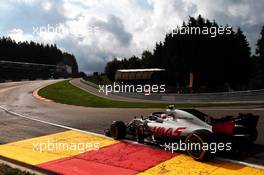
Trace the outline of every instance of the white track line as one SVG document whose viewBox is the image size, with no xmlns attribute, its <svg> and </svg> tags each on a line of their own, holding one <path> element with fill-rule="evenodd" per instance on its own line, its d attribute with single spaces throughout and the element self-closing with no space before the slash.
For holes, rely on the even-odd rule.
<svg viewBox="0 0 264 175">
<path fill-rule="evenodd" d="M 264 108 L 197 108 L 197 109 L 209 111 L 231 111 L 229 110 L 234 111 L 264 111 Z"/>
<path fill-rule="evenodd" d="M 35 121 L 46 124 L 53 126 L 58 127 L 65 129 L 71 130 L 84 133 L 93 135 L 109 139 L 110 138 L 104 135 L 91 132 L 75 128 L 58 124 L 37 119 L 27 116 L 11 111 L 4 107 L 0 106 L 0 109 L 4 110 L 6 112 L 16 116 L 30 120 Z M 243 165 L 255 168 L 264 169 L 264 166 L 260 165 L 252 164 L 253 163 L 248 163 L 240 161 L 228 159 L 222 158 L 217 158 L 217 160 L 229 162 Z M 129 140 L 123 140 L 126 142 L 134 144 L 139 144 L 139 143 Z"/>
<path fill-rule="evenodd" d="M 110 139 L 109 138 L 109 137 L 104 136 L 104 135 L 91 132 L 75 128 L 71 127 L 58 124 L 42 120 L 33 118 L 28 116 L 23 115 L 9 110 L 7 108 L 0 106 L 0 109 L 4 110 L 4 111 L 13 115 L 18 116 L 22 118 L 28 119 L 34 121 L 35 121 L 46 124 L 53 126 L 58 127 L 69 130 L 71 130 L 84 133 L 93 135 L 106 138 Z"/>
</svg>

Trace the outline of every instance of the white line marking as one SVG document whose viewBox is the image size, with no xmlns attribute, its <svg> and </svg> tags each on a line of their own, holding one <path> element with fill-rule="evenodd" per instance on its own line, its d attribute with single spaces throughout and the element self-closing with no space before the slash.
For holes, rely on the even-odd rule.
<svg viewBox="0 0 264 175">
<path fill-rule="evenodd" d="M 0 109 L 4 110 L 6 112 L 16 116 L 34 121 L 35 121 L 46 124 L 53 126 L 58 127 L 65 129 L 71 130 L 84 133 L 89 134 L 96 136 L 105 138 L 110 139 L 110 138 L 104 135 L 91 132 L 75 128 L 58 124 L 37 119 L 27 116 L 11 111 L 4 107 L 0 106 Z M 262 169 L 264 169 L 264 166 L 260 165 L 252 164 L 253 163 L 248 163 L 240 161 L 228 159 L 222 158 L 217 158 L 217 160 L 229 162 L 244 165 L 250 167 Z M 126 142 L 133 144 L 138 144 L 140 143 L 138 143 L 134 141 L 128 140 L 123 140 Z M 139 144 L 141 145 L 143 145 L 143 144 Z"/>
<path fill-rule="evenodd" d="M 264 108 L 196 108 L 200 110 L 211 111 L 264 111 Z"/>
<path fill-rule="evenodd" d="M 28 116 L 23 115 L 9 110 L 7 108 L 0 106 L 0 109 L 4 110 L 4 111 L 13 115 L 18 116 L 22 118 L 28 119 L 34 121 L 35 121 L 46 124 L 53 126 L 58 127 L 65 129 L 71 130 L 84 133 L 93 135 L 106 138 L 110 139 L 110 138 L 104 135 L 91 132 L 75 128 L 71 127 L 58 124 L 42 120 L 33 118 Z"/>
</svg>

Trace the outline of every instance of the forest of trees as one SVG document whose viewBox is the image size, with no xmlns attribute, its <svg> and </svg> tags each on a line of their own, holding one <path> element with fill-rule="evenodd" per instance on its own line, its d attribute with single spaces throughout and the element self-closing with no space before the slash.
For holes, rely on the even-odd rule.
<svg viewBox="0 0 264 175">
<path fill-rule="evenodd" d="M 200 15 L 196 18 L 190 17 L 187 22 L 183 22 L 182 26 L 178 26 L 176 29 L 180 30 L 185 27 L 214 28 L 230 28 L 230 33 L 224 32 L 223 34 L 213 37 L 209 34 L 186 34 L 167 33 L 163 42 L 156 43 L 154 50 L 152 52 L 148 51 L 143 51 L 141 58 L 134 56 L 120 60 L 114 59 L 112 61 L 108 62 L 105 68 L 105 72 L 109 79 L 113 81 L 117 69 L 148 68 L 162 68 L 166 69 L 166 81 L 168 85 L 179 87 L 184 87 L 188 86 L 190 73 L 192 73 L 194 78 L 194 87 L 198 92 L 201 87 L 206 88 L 206 91 L 225 91 L 229 89 L 238 90 L 242 90 L 258 88 L 264 88 L 264 30 L 262 30 L 262 37 L 258 42 L 256 54 L 257 55 L 251 56 L 251 49 L 247 40 L 241 29 L 234 30 L 230 25 L 222 26 L 213 21 L 206 20 Z"/>
<path fill-rule="evenodd" d="M 251 86 L 256 89 L 260 89 L 264 88 L 264 26 L 263 26 L 260 34 L 261 36 L 259 40 L 257 42 L 257 46 L 255 55 L 252 56 L 252 59 L 254 62 L 253 77 L 251 81 Z"/>
<path fill-rule="evenodd" d="M 63 66 L 64 65 L 71 67 L 72 71 L 72 75 L 66 75 L 64 73 L 57 76 L 70 76 L 78 74 L 78 65 L 74 56 L 74 55 L 64 52 L 58 49 L 56 45 L 46 45 L 37 43 L 32 41 L 30 42 L 27 41 L 23 42 L 17 42 L 8 37 L 2 37 L 0 40 L 0 61 L 22 62 L 25 63 L 34 63 L 38 64 L 57 65 Z M 1 70 L 0 71 L 2 75 L 0 75 L 0 79 L 4 79 L 8 78 L 10 79 L 14 79 L 14 75 L 16 77 L 30 78 L 28 72 L 32 71 L 31 75 L 32 74 L 37 74 L 41 77 L 34 77 L 37 78 L 41 78 L 44 76 L 47 78 L 51 76 L 56 74 L 56 69 L 50 70 L 42 68 L 38 70 L 39 69 L 34 68 L 34 72 L 29 68 L 29 70 L 25 70 L 26 68 L 22 66 L 6 68 L 4 69 L 3 65 L 0 65 Z M 19 76 L 14 74 L 14 72 L 23 74 Z M 11 63 L 8 64 L 11 65 Z M 5 69 L 11 69 L 10 70 Z"/>
</svg>

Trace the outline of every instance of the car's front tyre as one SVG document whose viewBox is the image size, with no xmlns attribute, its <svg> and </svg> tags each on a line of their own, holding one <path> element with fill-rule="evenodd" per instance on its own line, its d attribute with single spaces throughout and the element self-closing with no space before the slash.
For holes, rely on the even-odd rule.
<svg viewBox="0 0 264 175">
<path fill-rule="evenodd" d="M 120 121 L 114 121 L 111 125 L 110 127 L 110 131 L 111 135 L 115 140 L 124 139 L 126 135 L 126 126 L 124 122 Z"/>
</svg>

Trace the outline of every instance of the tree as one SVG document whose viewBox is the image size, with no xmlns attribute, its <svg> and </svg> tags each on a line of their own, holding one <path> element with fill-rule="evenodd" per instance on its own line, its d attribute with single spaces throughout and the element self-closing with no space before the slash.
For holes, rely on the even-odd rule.
<svg viewBox="0 0 264 175">
<path fill-rule="evenodd" d="M 128 68 L 133 69 L 140 68 L 141 66 L 141 61 L 138 57 L 134 56 L 132 56 L 132 57 L 128 59 Z"/>
<path fill-rule="evenodd" d="M 255 77 L 253 81 L 253 88 L 264 88 L 264 26 L 263 26 L 260 34 L 260 38 L 257 42 L 256 54 L 253 58 L 255 62 L 255 69 L 256 69 L 255 73 Z"/>
<path fill-rule="evenodd" d="M 115 57 L 112 61 L 108 62 L 105 68 L 105 72 L 108 78 L 112 81 L 116 80 L 115 79 L 115 76 L 116 70 L 121 68 L 121 63 L 122 62 L 118 61 Z"/>
<path fill-rule="evenodd" d="M 6 61 L 28 63 L 32 63 L 52 65 L 66 65 L 71 66 L 73 74 L 77 75 L 78 71 L 78 66 L 74 55 L 70 54 L 66 52 L 63 53 L 55 44 L 47 45 L 40 43 L 32 42 L 34 41 L 17 42 L 13 40 L 9 37 L 2 37 L 0 40 L 0 60 Z M 21 67 L 21 63 L 19 67 L 13 66 L 2 66 L 0 63 L 0 80 L 5 78 L 12 79 L 23 79 L 28 78 L 26 79 L 35 78 L 47 78 L 54 77 L 58 69 L 55 68 L 51 66 L 32 66 L 35 64 L 31 64 L 31 67 L 27 66 Z M 66 77 L 65 73 L 63 76 Z"/>
<path fill-rule="evenodd" d="M 77 75 L 79 71 L 77 62 L 75 56 L 72 54 L 67 53 L 63 53 L 63 62 L 65 65 L 69 65 L 72 69 L 72 74 Z"/>
<path fill-rule="evenodd" d="M 218 22 L 207 20 L 200 15 L 196 18 L 190 17 L 188 21 L 183 21 L 182 26 L 178 26 L 171 32 L 166 34 L 163 42 L 157 42 L 152 53 L 148 51 L 144 51 L 140 59 L 133 57 L 119 61 L 120 67 L 125 69 L 130 68 L 162 68 L 166 69 L 166 75 L 167 83 L 172 86 L 188 86 L 190 74 L 194 74 L 194 86 L 198 89 L 201 87 L 207 87 L 209 91 L 222 91 L 231 86 L 233 89 L 238 90 L 247 88 L 247 85 L 252 73 L 252 61 L 250 58 L 250 48 L 246 37 L 240 28 L 236 32 L 229 25 L 223 26 L 216 23 Z M 186 32 L 186 28 L 189 28 L 189 32 Z M 217 31 L 224 31 L 221 33 Z M 202 30 L 207 29 L 205 32 Z"/>
<path fill-rule="evenodd" d="M 146 50 L 146 52 L 145 50 L 142 54 L 141 60 L 142 58 L 141 63 L 142 61 L 141 65 L 141 68 L 151 68 L 152 66 L 152 62 L 151 64 L 152 58 L 153 56 L 151 52 Z"/>
<path fill-rule="evenodd" d="M 233 47 L 234 53 L 235 53 L 232 64 L 232 74 L 228 75 L 232 77 L 229 83 L 234 86 L 234 87 L 243 85 L 248 84 L 249 81 L 252 75 L 252 61 L 250 58 L 251 53 L 249 44 L 245 36 L 240 28 L 239 27 L 235 35 L 235 44 Z M 236 69 L 239 68 L 238 70 Z"/>
</svg>

